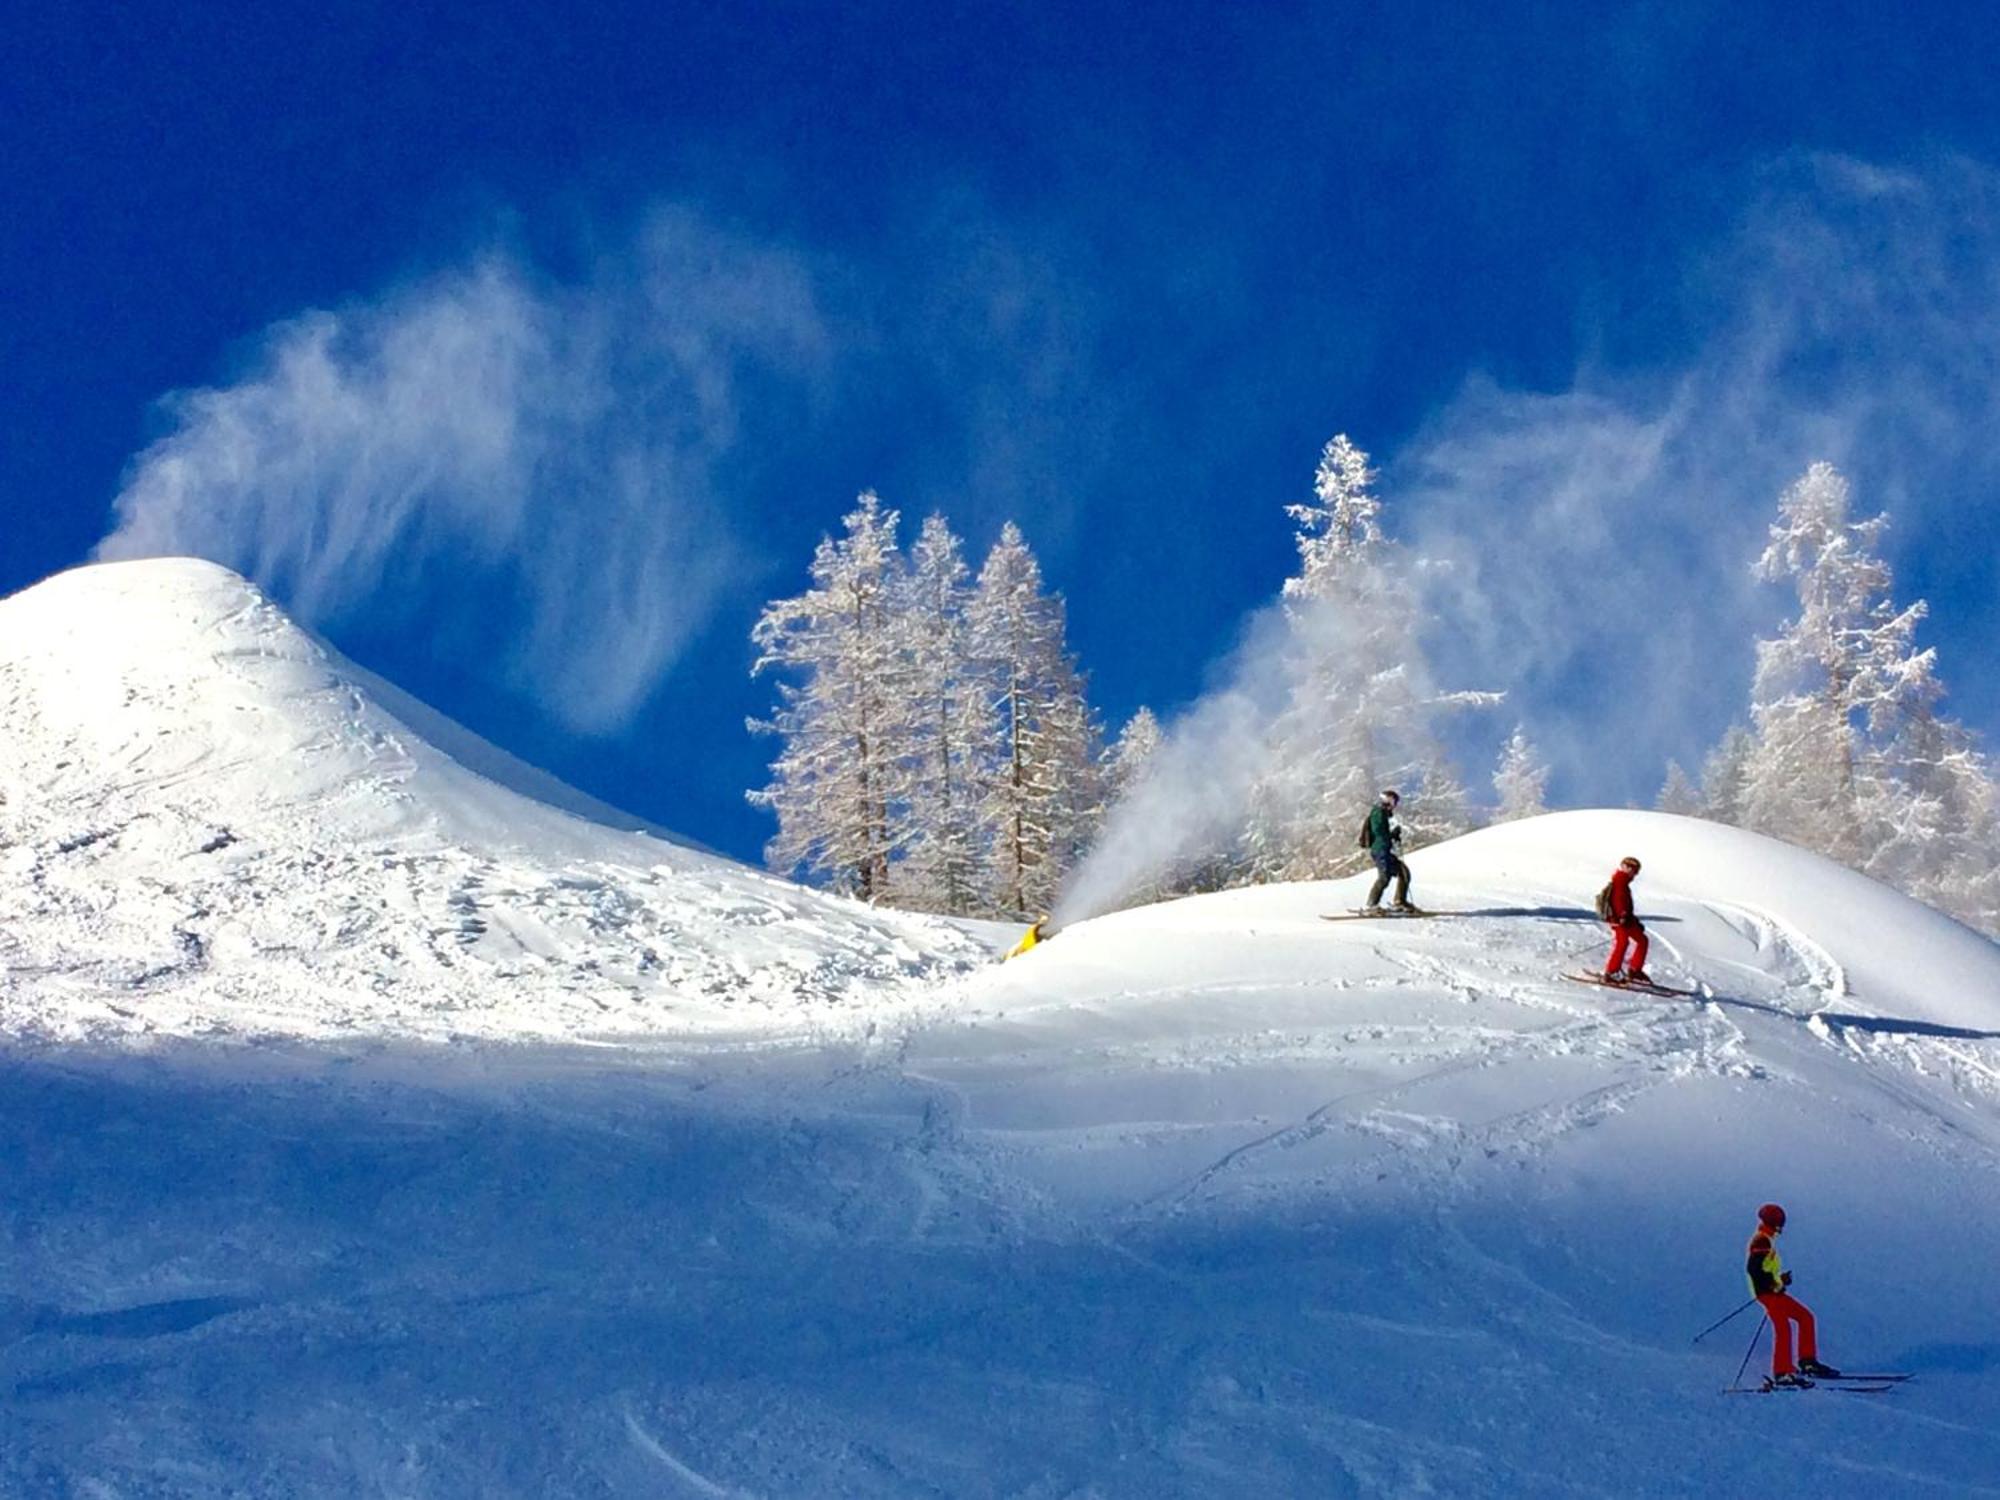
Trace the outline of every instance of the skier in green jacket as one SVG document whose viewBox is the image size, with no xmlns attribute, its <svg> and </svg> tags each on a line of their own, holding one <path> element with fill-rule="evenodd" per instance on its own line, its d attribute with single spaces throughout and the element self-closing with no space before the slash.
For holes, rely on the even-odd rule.
<svg viewBox="0 0 2000 1500">
<path fill-rule="evenodd" d="M 1408 899 L 1410 871 L 1397 852 L 1403 837 L 1403 828 L 1395 816 L 1400 797 L 1395 789 L 1385 789 L 1368 816 L 1364 832 L 1370 854 L 1378 873 L 1363 911 L 1363 915 L 1376 915 L 1382 912 L 1381 899 L 1393 877 L 1397 884 L 1394 903 L 1389 910 L 1406 913 L 1416 911 Z"/>
</svg>

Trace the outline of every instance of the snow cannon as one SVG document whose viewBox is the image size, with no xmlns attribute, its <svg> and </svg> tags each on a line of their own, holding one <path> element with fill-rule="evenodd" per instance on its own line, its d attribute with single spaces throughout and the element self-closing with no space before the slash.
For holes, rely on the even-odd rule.
<svg viewBox="0 0 2000 1500">
<path fill-rule="evenodd" d="M 1029 927 L 1015 946 L 1004 955 L 1003 961 L 1022 955 L 1053 936 L 1057 930 L 1049 914 L 1043 914 Z"/>
</svg>

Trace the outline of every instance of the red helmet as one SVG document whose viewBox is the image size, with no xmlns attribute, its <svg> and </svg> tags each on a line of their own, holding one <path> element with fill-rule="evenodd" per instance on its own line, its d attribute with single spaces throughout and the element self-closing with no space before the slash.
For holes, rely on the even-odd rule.
<svg viewBox="0 0 2000 1500">
<path fill-rule="evenodd" d="M 1782 1206 L 1774 1203 L 1767 1203 L 1760 1206 L 1758 1216 L 1760 1224 L 1781 1230 L 1786 1224 L 1786 1213 Z"/>
</svg>

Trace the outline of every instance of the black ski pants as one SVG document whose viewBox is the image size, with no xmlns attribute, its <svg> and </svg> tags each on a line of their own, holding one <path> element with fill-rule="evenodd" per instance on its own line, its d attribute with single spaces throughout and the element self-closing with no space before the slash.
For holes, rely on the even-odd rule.
<svg viewBox="0 0 2000 1500">
<path fill-rule="evenodd" d="M 1378 876 L 1370 892 L 1367 904 L 1371 906 L 1378 905 L 1392 878 L 1397 882 L 1395 901 L 1399 904 L 1407 903 L 1410 878 L 1408 867 L 1391 849 L 1385 848 L 1372 851 L 1372 857 L 1378 871 Z"/>
</svg>

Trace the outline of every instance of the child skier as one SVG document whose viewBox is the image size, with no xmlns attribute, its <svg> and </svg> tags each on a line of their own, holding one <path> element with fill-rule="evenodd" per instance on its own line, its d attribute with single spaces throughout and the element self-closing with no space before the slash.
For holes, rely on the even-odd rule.
<svg viewBox="0 0 2000 1500">
<path fill-rule="evenodd" d="M 1771 1386 L 1811 1387 L 1814 1377 L 1836 1379 L 1841 1372 L 1820 1362 L 1817 1357 L 1815 1320 L 1811 1312 L 1787 1291 L 1793 1276 L 1784 1270 L 1775 1244 L 1786 1223 L 1785 1209 L 1774 1203 L 1766 1203 L 1758 1209 L 1758 1226 L 1748 1243 L 1746 1269 L 1753 1297 L 1763 1306 L 1773 1330 Z M 1793 1360 L 1793 1324 L 1797 1327 L 1798 1361 Z"/>
<path fill-rule="evenodd" d="M 1370 810 L 1362 834 L 1378 873 L 1363 910 L 1363 915 L 1376 915 L 1382 911 L 1381 900 L 1392 878 L 1398 882 L 1392 911 L 1407 913 L 1416 911 L 1408 899 L 1410 872 L 1396 852 L 1403 838 L 1403 827 L 1394 815 L 1400 799 L 1395 789 L 1385 789 L 1380 795 L 1377 805 Z"/>
<path fill-rule="evenodd" d="M 1612 928 L 1614 941 L 1602 975 L 1606 982 L 1616 984 L 1630 982 L 1653 984 L 1644 967 L 1650 942 L 1634 908 L 1630 885 L 1642 866 L 1636 856 L 1623 858 L 1600 898 L 1600 913 Z M 1629 966 L 1625 963 L 1630 946 Z"/>
</svg>

